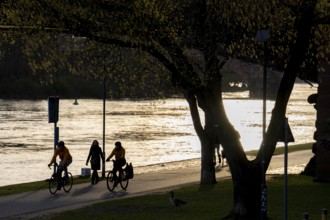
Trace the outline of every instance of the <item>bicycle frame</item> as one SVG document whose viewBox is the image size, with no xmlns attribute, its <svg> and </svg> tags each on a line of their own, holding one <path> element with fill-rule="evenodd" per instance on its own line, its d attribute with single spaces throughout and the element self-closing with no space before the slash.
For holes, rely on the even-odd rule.
<svg viewBox="0 0 330 220">
<path fill-rule="evenodd" d="M 112 192 L 115 187 L 116 187 L 118 183 L 120 184 L 122 189 L 125 190 L 126 190 L 127 186 L 128 186 L 129 180 L 130 179 L 126 178 L 126 173 L 125 169 L 121 168 L 121 172 L 119 168 L 118 170 L 119 174 L 116 179 L 114 178 L 115 172 L 114 174 L 114 169 L 113 169 L 108 173 L 106 182 L 107 184 L 107 188 Z M 114 166 L 114 160 L 112 160 L 113 164 L 113 168 Z"/>
<path fill-rule="evenodd" d="M 63 188 L 65 192 L 69 192 L 71 190 L 73 183 L 73 178 L 71 173 L 66 170 L 65 178 L 66 176 L 67 178 L 68 179 L 64 179 L 62 176 L 62 172 L 58 177 L 57 170 L 58 172 L 58 164 L 56 163 L 54 163 L 54 170 L 52 175 L 50 179 L 49 180 L 49 190 L 51 194 L 54 194 L 63 187 Z M 60 186 L 57 184 L 61 184 Z M 60 177 L 60 181 L 59 179 Z"/>
</svg>

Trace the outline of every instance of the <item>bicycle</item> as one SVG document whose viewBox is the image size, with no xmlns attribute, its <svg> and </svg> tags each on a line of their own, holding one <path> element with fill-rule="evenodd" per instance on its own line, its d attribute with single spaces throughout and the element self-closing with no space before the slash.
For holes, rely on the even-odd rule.
<svg viewBox="0 0 330 220">
<path fill-rule="evenodd" d="M 58 187 L 58 179 L 57 174 L 58 164 L 56 163 L 53 164 L 55 165 L 51 165 L 55 167 L 54 171 L 50 179 L 49 180 L 49 190 L 51 194 L 55 194 L 62 186 L 64 190 L 64 191 L 68 193 L 71 189 L 73 184 L 73 178 L 71 173 L 69 172 L 67 172 L 67 178 L 61 176 L 61 187 Z"/>
<path fill-rule="evenodd" d="M 116 174 L 117 178 L 117 181 L 114 180 L 114 175 L 113 170 L 109 171 L 108 175 L 107 176 L 107 187 L 111 193 L 118 184 L 119 183 L 122 189 L 125 190 L 127 189 L 129 181 L 129 178 L 127 178 L 126 171 L 126 169 L 124 168 L 122 168 L 122 173 L 120 176 L 119 169 Z M 112 160 L 114 167 L 114 160 Z"/>
</svg>

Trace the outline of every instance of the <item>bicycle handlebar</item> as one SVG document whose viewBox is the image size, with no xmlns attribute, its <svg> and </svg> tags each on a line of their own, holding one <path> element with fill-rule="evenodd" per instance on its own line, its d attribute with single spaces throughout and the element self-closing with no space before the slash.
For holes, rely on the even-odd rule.
<svg viewBox="0 0 330 220">
<path fill-rule="evenodd" d="M 49 169 L 51 169 L 51 166 L 58 166 L 58 164 L 56 162 L 52 164 L 48 164 Z"/>
</svg>

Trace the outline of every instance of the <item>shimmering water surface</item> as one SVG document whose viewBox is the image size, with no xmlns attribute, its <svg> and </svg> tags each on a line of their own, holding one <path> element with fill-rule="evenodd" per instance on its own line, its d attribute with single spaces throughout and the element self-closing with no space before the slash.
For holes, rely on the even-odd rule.
<svg viewBox="0 0 330 220">
<path fill-rule="evenodd" d="M 106 156 L 112 150 L 115 141 L 121 141 L 127 152 L 127 160 L 137 167 L 200 157 L 200 144 L 193 127 L 188 105 L 184 99 L 167 99 L 151 101 L 135 101 L 125 100 L 117 101 L 107 100 L 106 109 L 106 141 L 105 146 Z M 0 186 L 46 179 L 51 173 L 47 166 L 53 153 L 54 133 L 54 123 L 48 123 L 48 100 L 33 101 L 15 100 L 0 100 L 0 152 L 1 156 L 0 165 L 1 169 Z M 78 100 L 79 105 L 73 105 L 74 100 L 64 100 L 60 100 L 59 120 L 57 124 L 59 128 L 60 140 L 64 140 L 73 157 L 74 161 L 70 167 L 70 171 L 75 175 L 79 175 L 85 164 L 90 145 L 94 139 L 98 139 L 102 148 L 103 122 L 103 100 L 85 99 Z M 262 100 L 256 100 L 246 99 L 247 93 L 227 93 L 225 103 L 228 116 L 235 127 L 240 133 L 242 142 L 245 150 L 257 149 L 261 142 L 262 122 Z M 287 115 L 296 143 L 313 142 L 313 137 L 316 112 L 312 105 L 308 104 L 306 100 L 309 95 L 316 92 L 316 88 L 305 84 L 296 84 L 287 109 Z M 267 120 L 269 120 L 274 101 L 267 101 Z M 107 163 L 105 169 L 110 169 L 111 164 Z"/>
</svg>

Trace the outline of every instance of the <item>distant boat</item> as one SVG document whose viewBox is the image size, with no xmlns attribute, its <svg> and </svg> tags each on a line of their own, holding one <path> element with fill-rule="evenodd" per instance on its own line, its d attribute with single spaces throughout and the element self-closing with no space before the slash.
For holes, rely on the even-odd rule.
<svg viewBox="0 0 330 220">
<path fill-rule="evenodd" d="M 76 98 L 73 104 L 74 105 L 79 105 L 78 101 L 77 100 Z"/>
</svg>

